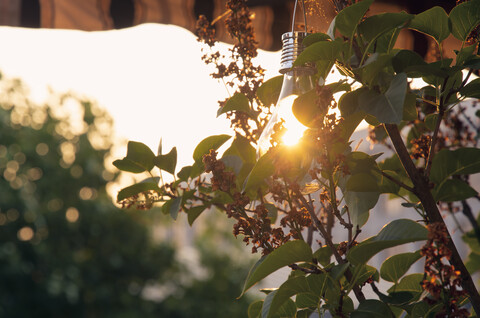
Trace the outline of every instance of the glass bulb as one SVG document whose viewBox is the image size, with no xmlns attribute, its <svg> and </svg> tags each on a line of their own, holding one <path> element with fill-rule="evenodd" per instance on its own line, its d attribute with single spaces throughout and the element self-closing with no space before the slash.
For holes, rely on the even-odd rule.
<svg viewBox="0 0 480 318">
<path fill-rule="evenodd" d="M 285 72 L 281 91 L 274 111 L 271 118 L 265 127 L 258 141 L 257 152 L 257 156 L 259 157 L 266 153 L 272 145 L 271 142 L 272 137 L 280 122 L 286 130 L 281 138 L 281 143 L 286 146 L 292 146 L 296 145 L 303 135 L 307 127 L 299 122 L 293 113 L 292 108 L 294 102 L 297 97 L 311 90 L 315 87 L 314 74 L 314 69 L 310 67 L 294 67 Z"/>
</svg>

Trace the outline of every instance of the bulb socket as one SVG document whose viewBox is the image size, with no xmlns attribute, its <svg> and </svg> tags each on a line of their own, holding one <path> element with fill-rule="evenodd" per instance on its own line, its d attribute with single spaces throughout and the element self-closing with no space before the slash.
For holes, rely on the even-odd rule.
<svg viewBox="0 0 480 318">
<path fill-rule="evenodd" d="M 303 44 L 303 41 L 306 36 L 310 34 L 310 33 L 296 31 L 294 32 L 287 32 L 282 35 L 282 47 L 280 68 L 279 72 L 283 74 L 287 73 L 293 69 L 301 69 L 305 71 L 315 71 L 315 66 L 311 62 L 303 66 L 295 66 L 293 65 L 295 61 L 300 54 L 305 48 Z"/>
</svg>

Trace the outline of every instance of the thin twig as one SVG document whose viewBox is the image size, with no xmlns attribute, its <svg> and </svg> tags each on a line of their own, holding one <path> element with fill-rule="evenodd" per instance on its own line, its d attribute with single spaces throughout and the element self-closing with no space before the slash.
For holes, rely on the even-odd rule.
<svg viewBox="0 0 480 318">
<path fill-rule="evenodd" d="M 380 173 L 383 176 L 401 187 L 413 193 L 414 193 L 414 189 L 411 187 L 407 185 L 393 177 L 389 175 L 380 169 L 378 169 L 374 171 L 376 171 Z"/>
</svg>

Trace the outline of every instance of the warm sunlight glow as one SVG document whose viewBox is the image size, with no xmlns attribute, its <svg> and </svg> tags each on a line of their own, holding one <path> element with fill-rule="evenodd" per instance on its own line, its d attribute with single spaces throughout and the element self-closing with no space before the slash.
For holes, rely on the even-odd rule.
<svg viewBox="0 0 480 318">
<path fill-rule="evenodd" d="M 278 106 L 276 107 L 280 107 L 280 105 L 288 105 L 288 107 L 285 106 L 284 108 L 286 111 L 281 117 L 285 120 L 284 125 L 286 131 L 282 138 L 283 143 L 287 146 L 293 146 L 297 144 L 303 135 L 307 127 L 300 123 L 296 118 L 293 113 L 292 108 L 294 100 L 297 98 L 297 95 L 291 95 L 281 100 Z"/>
</svg>

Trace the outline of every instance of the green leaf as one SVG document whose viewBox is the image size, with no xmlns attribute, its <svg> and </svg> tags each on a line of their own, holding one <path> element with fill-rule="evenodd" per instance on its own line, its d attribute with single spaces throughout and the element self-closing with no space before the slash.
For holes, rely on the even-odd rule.
<svg viewBox="0 0 480 318">
<path fill-rule="evenodd" d="M 438 152 L 433 159 L 430 177 L 431 181 L 438 185 L 451 175 L 466 175 L 480 172 L 480 149 L 476 148 L 461 148 L 453 151 L 446 149 L 444 149 Z"/>
<path fill-rule="evenodd" d="M 277 102 L 281 89 L 283 81 L 283 74 L 272 78 L 264 82 L 257 90 L 257 95 L 263 104 L 267 106 L 274 104 Z"/>
<path fill-rule="evenodd" d="M 341 132 L 341 136 L 345 141 L 349 141 L 351 136 L 358 126 L 362 121 L 365 117 L 365 113 L 363 111 L 359 111 L 345 116 L 341 116 L 344 118 L 342 124 L 336 127 L 340 127 Z"/>
<path fill-rule="evenodd" d="M 374 0 L 364 0 L 357 3 L 347 7 L 338 13 L 335 20 L 335 27 L 340 33 L 349 38 L 353 38 L 353 36 L 357 28 L 357 26 L 360 22 L 369 8 L 373 1 Z"/>
<path fill-rule="evenodd" d="M 434 189 L 433 193 L 435 201 L 452 202 L 465 200 L 469 198 L 473 197 L 477 195 L 477 191 L 472 188 L 469 184 L 462 180 L 458 179 L 447 179 Z"/>
<path fill-rule="evenodd" d="M 350 176 L 347 181 L 346 186 L 347 191 L 360 192 L 378 192 L 379 190 L 377 179 L 370 173 L 358 173 Z"/>
<path fill-rule="evenodd" d="M 277 308 L 278 313 L 269 317 L 276 318 L 286 318 L 295 317 L 296 312 L 296 308 L 295 304 L 292 299 L 288 299 L 279 307 L 281 308 Z M 270 308 L 270 304 L 275 296 L 277 292 L 277 290 L 270 292 L 265 299 L 263 304 L 261 317 L 266 318 L 266 314 L 264 308 Z"/>
<path fill-rule="evenodd" d="M 344 43 L 341 41 L 321 41 L 313 44 L 309 46 L 299 55 L 294 63 L 294 66 L 300 66 L 306 63 L 315 62 L 319 60 L 323 60 L 334 61 L 338 57 L 340 52 L 344 46 Z"/>
<path fill-rule="evenodd" d="M 437 113 L 433 113 L 427 115 L 424 120 L 425 125 L 429 130 L 433 132 L 435 129 L 438 118 L 438 114 Z"/>
<path fill-rule="evenodd" d="M 357 226 L 361 228 L 367 221 L 369 216 L 369 211 L 375 206 L 378 201 L 380 194 L 379 192 L 358 192 L 348 191 L 344 194 L 344 198 L 348 207 L 353 227 L 356 230 Z"/>
<path fill-rule="evenodd" d="M 390 67 L 393 57 L 391 54 L 386 54 L 372 53 L 362 67 L 355 70 L 356 73 L 360 73 L 361 79 L 364 84 L 369 87 L 375 85 L 378 79 L 385 75 L 384 70 Z"/>
<path fill-rule="evenodd" d="M 379 252 L 387 248 L 400 245 L 411 242 L 426 240 L 427 238 L 427 229 L 423 226 L 409 219 L 399 219 L 393 221 L 385 226 L 382 229 L 377 236 L 372 237 L 349 250 L 347 257 L 350 262 L 354 264 L 360 264 L 365 263 L 372 257 Z"/>
<path fill-rule="evenodd" d="M 310 246 L 305 242 L 301 240 L 297 240 L 293 241 L 290 241 L 281 246 L 265 256 L 264 256 L 253 266 L 248 274 L 241 296 L 251 287 L 264 278 L 279 269 L 285 266 L 298 262 L 311 262 L 313 255 Z"/>
<path fill-rule="evenodd" d="M 273 175 L 274 171 L 274 166 L 272 156 L 267 153 L 260 158 L 253 168 L 246 180 L 244 191 L 251 194 L 255 196 L 258 189 L 265 183 L 265 179 Z"/>
<path fill-rule="evenodd" d="M 359 96 L 359 100 L 360 108 L 365 111 L 365 112 L 374 116 L 382 123 L 390 123 L 399 124 L 403 117 L 403 109 L 407 87 L 407 78 L 405 73 L 400 73 L 395 76 L 385 94 L 380 94 L 371 90 L 366 91 Z"/>
<path fill-rule="evenodd" d="M 193 154 L 193 159 L 197 162 L 201 162 L 202 160 L 203 155 L 208 154 L 211 149 L 216 150 L 221 146 L 229 139 L 232 137 L 228 135 L 213 135 L 215 136 L 210 136 L 201 141 L 196 147 Z"/>
<path fill-rule="evenodd" d="M 420 292 L 424 291 L 420 283 L 423 281 L 424 274 L 418 273 L 414 273 L 416 274 L 411 274 L 406 276 L 401 279 L 399 283 L 394 285 L 389 289 L 388 288 L 388 293 L 397 292 Z"/>
<path fill-rule="evenodd" d="M 164 155 L 159 155 L 154 158 L 154 164 L 159 168 L 172 174 L 174 175 L 177 162 L 177 151 L 176 147 L 173 147 L 169 153 Z"/>
<path fill-rule="evenodd" d="M 217 112 L 217 117 L 221 115 L 230 111 L 239 111 L 243 112 L 247 114 L 250 114 L 251 108 L 250 110 L 249 101 L 248 99 L 244 94 L 240 93 L 235 93 L 232 97 L 228 99 L 224 106 L 220 108 Z"/>
<path fill-rule="evenodd" d="M 323 33 L 312 33 L 314 34 L 310 34 L 304 38 L 302 43 L 306 48 L 314 43 L 321 41 L 325 41 L 330 40 L 330 38 L 327 34 Z"/>
<path fill-rule="evenodd" d="M 130 186 L 126 187 L 119 191 L 118 195 L 117 196 L 117 202 L 121 201 L 127 198 L 131 197 L 140 193 L 152 190 L 155 191 L 159 191 L 158 183 L 154 182 L 142 182 L 140 183 L 134 184 Z"/>
<path fill-rule="evenodd" d="M 350 318 L 380 318 L 391 317 L 392 314 L 388 306 L 384 303 L 378 300 L 372 299 L 368 299 L 361 302 L 356 310 L 351 314 Z"/>
<path fill-rule="evenodd" d="M 301 294 L 297 294 L 295 303 L 297 308 L 312 308 L 316 309 L 317 308 L 320 301 L 319 295 L 315 295 L 311 293 L 299 293 Z"/>
<path fill-rule="evenodd" d="M 397 282 L 408 270 L 416 261 L 422 257 L 419 251 L 411 253 L 405 253 L 399 254 L 392 256 L 385 260 L 381 267 L 380 272 L 382 278 L 388 281 L 393 282 Z"/>
<path fill-rule="evenodd" d="M 414 67 L 420 65 L 427 65 L 423 58 L 417 53 L 413 51 L 409 50 L 399 50 L 392 60 L 392 65 L 396 73 L 406 72 L 404 71 L 409 67 Z M 419 75 L 414 77 L 419 77 Z"/>
<path fill-rule="evenodd" d="M 248 308 L 248 318 L 260 318 L 261 316 L 261 312 L 263 304 L 263 300 L 258 300 L 258 301 L 251 303 Z"/>
<path fill-rule="evenodd" d="M 451 11 L 449 17 L 451 24 L 452 29 L 452 33 L 458 40 L 465 41 L 471 32 L 480 22 L 480 5 L 479 1 L 469 1 L 460 4 L 454 7 Z"/>
<path fill-rule="evenodd" d="M 328 109 L 326 106 L 322 110 L 317 104 L 318 96 L 315 89 L 313 89 L 308 92 L 304 94 L 297 97 L 294 102 L 292 106 L 292 111 L 297 120 L 304 125 L 311 128 L 315 126 L 319 119 L 322 121 Z"/>
<path fill-rule="evenodd" d="M 473 80 L 463 87 L 461 88 L 459 92 L 462 96 L 467 97 L 476 98 L 480 98 L 480 78 L 476 78 L 478 79 Z"/>
<path fill-rule="evenodd" d="M 268 318 L 273 317 L 277 313 L 279 308 L 291 297 L 298 294 L 303 293 L 313 293 L 313 291 L 310 287 L 307 277 L 303 276 L 296 277 L 290 278 L 286 281 L 277 289 L 272 297 L 269 302 L 265 302 L 262 309 L 262 317 Z M 316 275 L 317 276 L 322 276 L 322 280 L 326 280 L 326 274 Z M 323 282 L 323 288 L 325 288 L 325 282 Z"/>
<path fill-rule="evenodd" d="M 183 181 L 187 181 L 190 176 L 193 167 L 191 166 L 185 166 L 177 173 L 177 177 L 181 180 Z"/>
<path fill-rule="evenodd" d="M 358 29 L 363 38 L 368 44 L 370 46 L 382 35 L 391 31 L 391 30 L 403 27 L 407 22 L 413 18 L 413 15 L 408 14 L 404 12 L 398 13 L 383 13 L 375 15 L 368 17 L 363 21 L 359 24 Z"/>
<path fill-rule="evenodd" d="M 313 255 L 313 258 L 317 260 L 322 266 L 326 266 L 330 264 L 331 262 L 331 257 L 333 254 L 332 249 L 329 247 L 325 245 L 317 250 Z"/>
<path fill-rule="evenodd" d="M 200 214 L 206 210 L 206 207 L 204 206 L 195 206 L 197 207 L 192 207 L 190 208 L 186 211 L 188 215 L 188 222 L 190 226 L 192 226 L 194 222 L 200 215 Z"/>
<path fill-rule="evenodd" d="M 471 45 L 469 46 L 464 47 L 457 53 L 455 65 L 458 66 L 463 65 L 464 63 L 468 65 L 469 64 L 471 63 L 475 65 L 479 63 L 474 53 L 476 48 L 476 45 Z"/>
<path fill-rule="evenodd" d="M 403 116 L 402 120 L 409 121 L 414 121 L 418 119 L 418 115 L 416 105 L 416 95 L 412 93 L 407 93 L 406 95 L 404 104 L 403 109 Z"/>
<path fill-rule="evenodd" d="M 162 207 L 162 211 L 166 214 L 168 213 L 174 220 L 176 220 L 178 216 L 178 213 L 180 210 L 182 199 L 182 197 L 176 197 L 176 198 L 166 201 Z"/>
<path fill-rule="evenodd" d="M 380 174 L 378 174 L 379 181 L 378 185 L 380 194 L 381 193 L 391 193 L 396 194 L 400 191 L 400 186 L 396 183 L 387 178 Z M 398 180 L 402 179 L 400 177 L 395 171 L 383 170 L 383 174 L 384 173 L 397 180 Z"/>
<path fill-rule="evenodd" d="M 416 15 L 408 27 L 430 36 L 434 38 L 439 44 L 448 37 L 450 33 L 449 22 L 448 17 L 444 9 L 438 6 L 434 7 Z"/>
<path fill-rule="evenodd" d="M 114 161 L 113 163 L 119 170 L 135 173 L 139 173 L 151 170 L 154 166 L 154 162 L 155 155 L 149 147 L 144 144 L 139 142 L 129 141 L 127 147 L 127 155 L 123 159 Z"/>
</svg>

